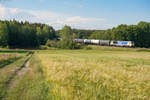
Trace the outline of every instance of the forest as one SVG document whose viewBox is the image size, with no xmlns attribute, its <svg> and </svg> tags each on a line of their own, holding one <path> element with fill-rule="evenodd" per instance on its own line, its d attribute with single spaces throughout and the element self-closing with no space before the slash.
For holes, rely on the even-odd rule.
<svg viewBox="0 0 150 100">
<path fill-rule="evenodd" d="M 66 27 L 64 31 L 63 29 L 61 30 L 57 30 L 57 31 L 51 26 L 45 24 L 37 23 L 31 23 L 26 21 L 24 22 L 21 21 L 21 22 L 15 20 L 7 21 L 2 21 L 1 19 L 0 24 L 0 45 L 1 47 L 16 48 L 38 48 L 41 46 L 39 45 L 44 45 L 46 44 L 48 40 L 56 40 L 59 38 L 64 38 L 64 36 L 68 37 L 69 40 L 75 38 L 84 38 L 82 39 L 88 38 L 92 39 L 111 40 L 117 40 L 130 41 L 134 41 L 136 47 L 146 47 L 146 48 L 150 47 L 150 23 L 142 21 L 140 22 L 136 25 L 130 25 L 122 24 L 118 26 L 111 29 L 103 30 L 97 30 L 71 29 L 71 27 Z M 70 33 L 71 32 L 72 33 L 68 35 L 64 33 L 67 32 L 68 29 Z M 62 30 L 65 35 L 59 34 Z"/>
<path fill-rule="evenodd" d="M 15 48 L 37 48 L 41 45 L 45 45 L 45 43 L 46 43 L 48 39 L 49 39 L 53 40 L 52 39 L 56 38 L 55 30 L 52 27 L 45 24 L 35 23 L 23 22 L 19 22 L 15 20 L 11 21 L 0 21 L 0 46 L 4 47 Z"/>
<path fill-rule="evenodd" d="M 150 23 L 141 21 L 142 22 L 140 22 L 136 25 L 128 25 L 122 24 L 117 27 L 110 29 L 102 31 L 103 30 L 98 30 L 92 33 L 90 37 L 88 38 L 95 39 L 110 40 L 118 40 L 129 41 L 133 41 L 135 42 L 135 46 L 138 47 L 150 47 Z"/>
</svg>

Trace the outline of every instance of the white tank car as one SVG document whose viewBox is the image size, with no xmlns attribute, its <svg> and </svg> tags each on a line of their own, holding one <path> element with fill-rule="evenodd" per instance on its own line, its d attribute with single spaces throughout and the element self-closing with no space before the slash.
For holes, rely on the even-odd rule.
<svg viewBox="0 0 150 100">
<path fill-rule="evenodd" d="M 100 40 L 91 40 L 91 43 L 94 44 L 99 45 L 100 44 Z"/>
<path fill-rule="evenodd" d="M 84 39 L 75 39 L 74 38 L 75 42 L 80 43 L 84 43 Z"/>
<path fill-rule="evenodd" d="M 100 40 L 100 45 L 107 46 L 111 45 L 110 44 L 110 40 Z"/>
<path fill-rule="evenodd" d="M 89 39 L 84 39 L 84 43 L 87 44 L 91 44 L 91 40 Z"/>
</svg>

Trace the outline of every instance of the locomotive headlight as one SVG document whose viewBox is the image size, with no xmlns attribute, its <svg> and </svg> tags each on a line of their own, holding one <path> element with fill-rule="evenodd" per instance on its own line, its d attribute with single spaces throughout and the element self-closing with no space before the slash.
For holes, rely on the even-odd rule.
<svg viewBox="0 0 150 100">
<path fill-rule="evenodd" d="M 130 48 L 133 44 L 131 43 L 129 44 Z"/>
<path fill-rule="evenodd" d="M 134 47 L 134 42 L 131 42 L 130 45 L 132 47 Z"/>
</svg>

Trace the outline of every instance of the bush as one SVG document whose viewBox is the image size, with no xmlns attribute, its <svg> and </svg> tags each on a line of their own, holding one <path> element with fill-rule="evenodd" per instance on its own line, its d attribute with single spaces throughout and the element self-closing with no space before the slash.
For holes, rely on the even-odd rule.
<svg viewBox="0 0 150 100">
<path fill-rule="evenodd" d="M 88 50 L 92 50 L 92 47 L 87 46 L 83 46 L 83 49 Z"/>
<path fill-rule="evenodd" d="M 55 40 L 48 40 L 47 39 L 46 46 L 51 47 L 55 47 L 56 49 L 57 45 L 57 41 Z"/>
<path fill-rule="evenodd" d="M 48 49 L 48 47 L 44 45 L 40 46 L 41 51 L 42 50 L 44 50 Z"/>
<path fill-rule="evenodd" d="M 61 42 L 63 41 L 58 42 L 58 43 L 57 47 L 63 49 L 81 49 L 82 45 L 76 43 L 72 41 L 67 43 L 66 41 Z"/>
</svg>

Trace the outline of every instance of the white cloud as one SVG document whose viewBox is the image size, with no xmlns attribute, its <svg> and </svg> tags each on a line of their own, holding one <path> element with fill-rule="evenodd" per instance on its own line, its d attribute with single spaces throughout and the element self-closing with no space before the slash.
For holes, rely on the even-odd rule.
<svg viewBox="0 0 150 100">
<path fill-rule="evenodd" d="M 1 5 L 0 6 L 0 16 L 4 16 L 6 14 L 7 10 L 6 8 Z"/>
<path fill-rule="evenodd" d="M 17 8 L 12 8 L 14 9 L 9 9 L 9 11 L 13 14 L 17 14 L 22 12 L 23 11 Z"/>
<path fill-rule="evenodd" d="M 79 8 L 83 8 L 85 6 L 83 4 L 77 3 L 73 2 L 75 3 L 68 2 L 64 2 L 65 5 L 67 6 Z"/>
<path fill-rule="evenodd" d="M 79 16 L 75 16 L 73 17 L 67 18 L 66 22 L 73 23 L 82 23 L 95 22 L 95 21 L 99 22 L 104 21 L 104 19 L 96 18 L 84 18 Z"/>
<path fill-rule="evenodd" d="M 106 20 L 102 18 L 93 18 L 89 17 L 89 19 L 87 16 L 87 18 L 79 16 L 69 16 L 65 14 L 62 14 L 49 11 L 33 10 L 28 10 L 16 8 L 8 8 L 2 5 L 0 5 L 0 19 L 5 20 L 10 20 L 15 19 L 20 21 L 22 21 L 20 20 L 25 21 L 25 20 L 31 22 L 38 22 L 47 24 L 52 25 L 55 29 L 59 29 L 63 27 L 65 24 L 69 25 L 74 28 L 87 29 L 103 29 L 109 27 L 106 23 Z M 107 27 L 104 27 L 105 26 Z"/>
<path fill-rule="evenodd" d="M 45 1 L 44 0 L 40 0 L 41 3 Z"/>
</svg>

